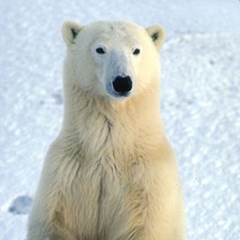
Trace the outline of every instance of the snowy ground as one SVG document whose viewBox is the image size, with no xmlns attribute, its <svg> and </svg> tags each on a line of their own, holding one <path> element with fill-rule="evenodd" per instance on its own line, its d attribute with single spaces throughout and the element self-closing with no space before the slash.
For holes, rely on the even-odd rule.
<svg viewBox="0 0 240 240">
<path fill-rule="evenodd" d="M 78 19 L 82 24 L 101 19 L 128 19 L 146 27 L 160 23 L 167 29 L 168 36 L 162 52 L 162 111 L 167 133 L 178 155 L 180 171 L 184 187 L 188 222 L 188 240 L 240 240 L 240 64 L 240 2 L 236 0 L 181 0 L 127 1 L 122 0 L 112 1 L 51 1 L 44 0 L 26 1 L 8 0 L 0 3 L 0 158 L 0 240 L 23 240 L 26 233 L 26 226 L 28 214 L 40 174 L 45 154 L 51 141 L 55 138 L 61 125 L 62 115 L 62 63 L 65 48 L 60 33 L 61 24 L 67 19 Z"/>
</svg>

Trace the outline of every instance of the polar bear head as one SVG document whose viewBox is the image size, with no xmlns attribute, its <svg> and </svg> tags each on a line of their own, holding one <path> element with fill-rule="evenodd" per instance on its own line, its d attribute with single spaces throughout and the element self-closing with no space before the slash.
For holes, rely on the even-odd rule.
<svg viewBox="0 0 240 240">
<path fill-rule="evenodd" d="M 159 26 L 153 26 L 146 29 L 131 22 L 125 21 L 99 21 L 83 26 L 73 21 L 69 21 L 63 24 L 62 30 L 63 38 L 67 46 L 67 56 L 65 62 L 65 72 L 71 80 L 75 81 L 81 88 L 87 91 L 91 91 L 102 96 L 109 96 L 115 99 L 123 99 L 144 90 L 153 79 L 159 78 L 159 59 L 158 52 L 163 42 L 165 34 L 164 29 Z"/>
</svg>

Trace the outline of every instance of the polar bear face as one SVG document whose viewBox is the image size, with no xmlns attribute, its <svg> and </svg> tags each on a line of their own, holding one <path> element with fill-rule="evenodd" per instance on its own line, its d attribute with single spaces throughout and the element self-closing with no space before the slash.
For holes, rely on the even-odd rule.
<svg viewBox="0 0 240 240">
<path fill-rule="evenodd" d="M 62 30 L 64 40 L 68 48 L 68 52 L 66 60 L 67 70 L 68 74 L 72 74 L 70 78 L 75 80 L 83 89 L 92 91 L 96 94 L 103 96 L 109 96 L 115 99 L 123 99 L 145 89 L 153 77 L 159 76 L 159 62 L 158 51 L 164 39 L 164 30 L 159 26 L 155 26 L 145 29 L 133 23 L 124 21 L 113 22 L 111 21 L 103 21 L 95 22 L 82 27 L 79 23 L 69 21 L 64 24 Z"/>
</svg>

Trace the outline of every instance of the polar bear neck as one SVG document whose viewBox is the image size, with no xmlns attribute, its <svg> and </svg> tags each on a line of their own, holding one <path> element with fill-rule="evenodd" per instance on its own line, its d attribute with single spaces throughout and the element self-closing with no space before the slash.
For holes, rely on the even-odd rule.
<svg viewBox="0 0 240 240">
<path fill-rule="evenodd" d="M 85 91 L 78 86 L 73 85 L 65 90 L 64 118 L 62 132 L 65 136 L 70 135 L 72 139 L 77 139 L 82 146 L 85 146 L 85 151 L 92 151 L 85 154 L 92 155 L 95 153 L 104 152 L 105 149 L 116 148 L 126 145 L 133 150 L 137 138 L 139 138 L 161 134 L 162 129 L 159 111 L 159 98 L 158 87 L 150 86 L 150 90 L 143 93 L 132 97 L 128 99 L 119 101 L 104 97 L 94 95 L 89 91 Z"/>
<path fill-rule="evenodd" d="M 108 118 L 114 121 L 121 121 L 121 118 L 127 118 L 127 121 L 130 125 L 129 121 L 133 121 L 135 126 L 138 122 L 150 120 L 151 121 L 159 117 L 160 111 L 159 113 L 160 108 L 159 89 L 158 83 L 153 82 L 145 91 L 123 100 L 116 100 L 109 97 L 97 95 L 91 92 L 91 90 L 87 91 L 83 89 L 76 84 L 72 84 L 72 86 L 65 88 L 64 95 L 65 93 L 65 102 L 64 107 L 65 113 L 64 118 L 66 119 L 65 124 L 69 124 L 66 121 L 71 121 L 71 125 L 73 124 L 76 128 L 79 123 L 76 122 L 80 121 L 82 125 L 83 124 L 90 120 L 95 115 L 103 115 Z M 87 115 L 86 118 L 82 119 L 83 115 Z"/>
</svg>

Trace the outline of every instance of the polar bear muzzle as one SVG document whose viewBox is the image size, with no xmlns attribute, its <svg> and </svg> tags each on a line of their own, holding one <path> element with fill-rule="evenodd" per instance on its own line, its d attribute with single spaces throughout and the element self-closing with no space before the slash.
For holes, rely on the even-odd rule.
<svg viewBox="0 0 240 240">
<path fill-rule="evenodd" d="M 121 77 L 123 76 L 118 76 L 114 79 L 113 84 L 113 88 L 119 95 L 124 96 L 128 95 L 129 93 L 132 89 L 132 81 L 130 77 L 131 76 Z"/>
</svg>

